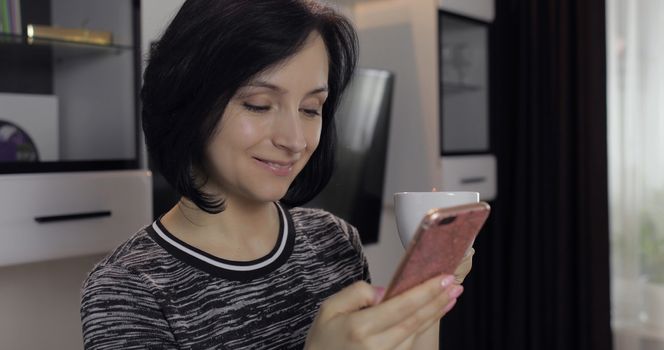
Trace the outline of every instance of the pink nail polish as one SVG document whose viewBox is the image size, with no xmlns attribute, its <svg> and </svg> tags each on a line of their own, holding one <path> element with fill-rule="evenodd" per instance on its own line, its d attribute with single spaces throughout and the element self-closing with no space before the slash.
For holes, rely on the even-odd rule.
<svg viewBox="0 0 664 350">
<path fill-rule="evenodd" d="M 446 313 L 450 311 L 455 305 L 457 301 L 457 299 L 453 299 L 447 304 L 448 305 L 444 308 L 443 313 Z"/>
<path fill-rule="evenodd" d="M 454 276 L 448 276 L 444 277 L 441 283 L 441 287 L 442 286 L 444 290 L 445 289 L 452 284 L 455 280 Z"/>
<path fill-rule="evenodd" d="M 384 287 L 380 287 L 374 286 L 374 296 L 373 305 L 375 305 L 381 302 L 385 294 L 386 290 Z"/>
<path fill-rule="evenodd" d="M 463 291 L 463 287 L 459 285 L 457 285 L 455 286 L 450 288 L 449 294 L 448 294 L 450 298 L 454 298 L 455 299 L 459 297 L 462 293 Z"/>
</svg>

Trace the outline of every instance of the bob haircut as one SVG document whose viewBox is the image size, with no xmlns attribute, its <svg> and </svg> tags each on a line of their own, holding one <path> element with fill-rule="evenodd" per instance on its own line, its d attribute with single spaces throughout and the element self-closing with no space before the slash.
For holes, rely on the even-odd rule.
<svg viewBox="0 0 664 350">
<path fill-rule="evenodd" d="M 314 1 L 300 0 L 187 0 L 172 21 L 159 41 L 152 46 L 141 92 L 142 106 L 142 123 L 148 150 L 156 170 L 161 173 L 178 194 L 189 199 L 201 209 L 209 213 L 218 213 L 224 210 L 225 201 L 201 190 L 207 179 L 196 178 L 196 174 L 206 174 L 206 148 L 227 105 L 239 88 L 246 84 L 255 76 L 281 63 L 299 51 L 312 31 L 318 32 L 325 43 L 329 59 L 328 97 L 322 108 L 322 127 L 319 145 L 304 168 L 292 183 L 281 202 L 289 206 L 301 205 L 315 197 L 327 184 L 332 174 L 336 139 L 334 115 L 342 93 L 351 78 L 357 62 L 358 46 L 356 32 L 347 19 L 330 8 Z"/>
</svg>

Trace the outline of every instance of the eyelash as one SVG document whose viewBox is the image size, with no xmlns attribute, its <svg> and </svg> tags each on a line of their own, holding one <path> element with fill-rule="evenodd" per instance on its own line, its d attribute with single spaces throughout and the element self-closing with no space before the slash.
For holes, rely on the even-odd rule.
<svg viewBox="0 0 664 350">
<path fill-rule="evenodd" d="M 271 108 L 268 106 L 260 106 L 252 105 L 247 103 L 243 103 L 243 106 L 248 110 L 254 112 L 259 112 L 257 113 L 266 112 Z"/>
<path fill-rule="evenodd" d="M 308 109 L 303 109 L 302 111 L 308 115 L 312 117 L 315 117 L 320 116 L 320 112 L 316 110 Z"/>
<path fill-rule="evenodd" d="M 252 105 L 248 103 L 243 103 L 243 106 L 248 110 L 252 112 L 261 113 L 263 113 L 269 111 L 270 107 L 271 106 L 260 106 Z M 303 112 L 308 115 L 312 117 L 315 117 L 320 116 L 320 112 L 316 110 L 312 109 L 302 109 Z"/>
</svg>

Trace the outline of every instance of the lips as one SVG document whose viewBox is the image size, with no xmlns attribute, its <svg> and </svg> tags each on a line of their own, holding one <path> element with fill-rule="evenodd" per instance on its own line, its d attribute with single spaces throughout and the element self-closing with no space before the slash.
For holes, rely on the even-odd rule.
<svg viewBox="0 0 664 350">
<path fill-rule="evenodd" d="M 289 176 L 295 163 L 295 161 L 291 161 L 271 160 L 254 157 L 254 159 L 260 163 L 263 167 L 270 171 L 274 174 L 278 176 Z"/>
</svg>

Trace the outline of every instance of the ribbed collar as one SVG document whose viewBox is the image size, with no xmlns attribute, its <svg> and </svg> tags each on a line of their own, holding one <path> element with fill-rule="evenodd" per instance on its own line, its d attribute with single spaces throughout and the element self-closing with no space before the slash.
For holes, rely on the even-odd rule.
<svg viewBox="0 0 664 350">
<path fill-rule="evenodd" d="M 179 239 L 168 231 L 158 219 L 147 228 L 148 234 L 163 248 L 180 261 L 216 276 L 231 280 L 245 281 L 261 277 L 277 269 L 287 261 L 292 252 L 295 240 L 294 226 L 289 212 L 276 203 L 275 204 L 279 213 L 279 234 L 276 244 L 267 255 L 252 261 L 234 261 L 220 258 L 194 247 Z"/>
</svg>

